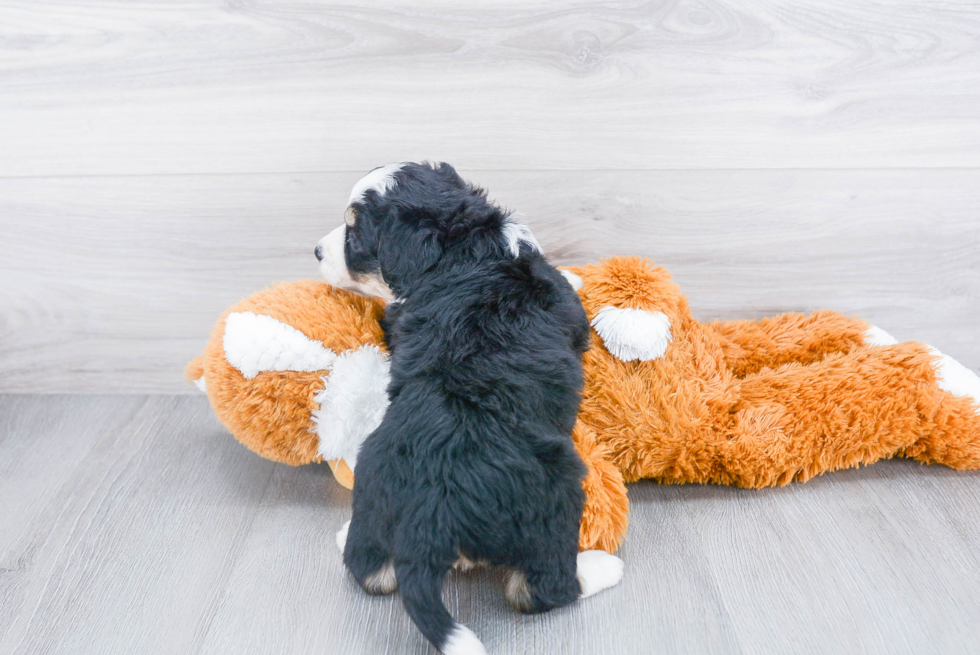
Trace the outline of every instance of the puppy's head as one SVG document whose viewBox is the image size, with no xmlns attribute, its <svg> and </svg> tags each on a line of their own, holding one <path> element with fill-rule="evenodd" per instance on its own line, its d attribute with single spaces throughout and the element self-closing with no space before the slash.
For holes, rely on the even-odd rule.
<svg viewBox="0 0 980 655">
<path fill-rule="evenodd" d="M 493 257 L 519 257 L 523 248 L 540 252 L 540 247 L 529 230 L 487 199 L 485 191 L 465 182 L 449 164 L 397 163 L 375 168 L 353 186 L 344 216 L 344 222 L 319 242 L 315 250 L 322 275 L 331 285 L 369 296 L 378 297 L 390 302 L 407 294 L 427 272 L 447 260 L 476 262 Z"/>
</svg>

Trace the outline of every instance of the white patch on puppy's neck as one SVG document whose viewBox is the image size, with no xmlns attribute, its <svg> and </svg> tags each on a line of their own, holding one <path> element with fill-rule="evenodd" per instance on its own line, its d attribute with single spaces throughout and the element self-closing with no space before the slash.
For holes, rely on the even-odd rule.
<svg viewBox="0 0 980 655">
<path fill-rule="evenodd" d="M 389 190 L 395 186 L 396 182 L 394 175 L 404 167 L 405 163 L 392 163 L 372 170 L 360 179 L 353 187 L 350 194 L 348 205 L 358 202 L 363 201 L 366 193 L 372 189 L 376 191 L 379 196 L 384 196 Z"/>
<path fill-rule="evenodd" d="M 335 361 L 329 376 L 324 376 L 324 387 L 314 399 L 320 405 L 313 413 L 313 419 L 319 439 L 318 454 L 326 460 L 344 459 L 351 470 L 355 469 L 358 449 L 363 441 L 381 423 L 388 405 L 387 387 L 390 380 L 390 364 L 388 355 L 375 346 L 365 346 L 342 354 Z"/>
<path fill-rule="evenodd" d="M 538 253 L 543 253 L 543 250 L 531 231 L 527 226 L 516 220 L 513 214 L 506 218 L 503 226 L 502 231 L 506 246 L 511 255 L 516 258 L 519 256 L 521 243 L 525 243 Z"/>
</svg>

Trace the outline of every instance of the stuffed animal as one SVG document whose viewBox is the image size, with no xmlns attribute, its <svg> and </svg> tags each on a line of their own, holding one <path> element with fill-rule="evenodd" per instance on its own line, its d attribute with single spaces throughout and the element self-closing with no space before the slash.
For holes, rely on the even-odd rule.
<svg viewBox="0 0 980 655">
<path fill-rule="evenodd" d="M 583 482 L 587 499 L 581 527 L 580 548 L 615 551 L 626 531 L 628 506 L 625 484 L 645 477 L 665 483 L 715 483 L 756 488 L 806 480 L 818 474 L 898 456 L 965 469 L 980 468 L 980 377 L 957 362 L 920 342 L 898 343 L 874 325 L 830 311 L 782 315 L 761 320 L 698 322 L 691 317 L 686 300 L 666 270 L 639 258 L 614 258 L 564 272 L 578 292 L 594 330 L 584 364 L 583 401 L 572 439 L 589 472 Z M 218 322 L 203 356 L 189 364 L 187 375 L 205 389 L 220 420 L 241 442 L 264 457 L 290 464 L 329 460 L 339 482 L 350 489 L 359 444 L 380 422 L 387 405 L 388 364 L 379 321 L 384 309 L 380 301 L 359 297 L 316 281 L 283 284 L 256 294 L 228 309 Z"/>
</svg>

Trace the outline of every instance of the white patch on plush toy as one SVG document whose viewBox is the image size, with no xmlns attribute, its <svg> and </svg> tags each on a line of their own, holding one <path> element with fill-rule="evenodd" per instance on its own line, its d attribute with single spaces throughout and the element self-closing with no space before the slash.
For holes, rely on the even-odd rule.
<svg viewBox="0 0 980 655">
<path fill-rule="evenodd" d="M 951 357 L 934 348 L 930 348 L 930 352 L 939 358 L 935 365 L 939 388 L 955 396 L 972 398 L 978 406 L 977 414 L 980 414 L 980 376 Z"/>
<path fill-rule="evenodd" d="M 392 163 L 374 169 L 362 177 L 352 188 L 349 198 L 348 205 L 357 202 L 363 201 L 364 197 L 368 190 L 374 190 L 379 196 L 383 196 L 396 185 L 395 174 L 404 167 L 404 163 Z"/>
<path fill-rule="evenodd" d="M 600 550 L 588 550 L 579 553 L 577 557 L 577 575 L 581 589 L 580 598 L 586 598 L 598 592 L 616 585 L 622 580 L 624 567 L 622 560 L 615 556 Z"/>
<path fill-rule="evenodd" d="M 560 272 L 565 278 L 569 283 L 575 291 L 581 290 L 584 285 L 583 279 L 578 275 L 570 271 L 566 270 L 561 270 Z"/>
<path fill-rule="evenodd" d="M 899 344 L 898 340 L 882 329 L 873 325 L 864 332 L 864 344 L 870 347 Z"/>
<path fill-rule="evenodd" d="M 518 257 L 520 253 L 520 244 L 525 243 L 538 253 L 543 252 L 540 245 L 528 227 L 514 219 L 514 214 L 506 218 L 503 226 L 502 231 L 508 250 L 513 257 Z"/>
<path fill-rule="evenodd" d="M 672 338 L 669 318 L 662 312 L 653 312 L 637 309 L 624 309 L 608 306 L 603 308 L 596 314 L 591 323 L 611 354 L 624 361 L 650 361 L 663 356 Z"/>
<path fill-rule="evenodd" d="M 461 624 L 456 623 L 449 634 L 441 650 L 444 655 L 487 655 L 485 648 L 476 635 L 470 630 Z"/>
<path fill-rule="evenodd" d="M 329 376 L 324 377 L 324 388 L 314 397 L 319 406 L 312 416 L 319 439 L 318 453 L 326 460 L 344 459 L 351 471 L 355 469 L 357 452 L 364 439 L 381 423 L 388 405 L 387 387 L 390 380 L 390 364 L 387 354 L 374 346 L 365 346 L 355 350 L 346 352 L 337 357 Z"/>
<path fill-rule="evenodd" d="M 226 320 L 223 344 L 226 360 L 241 372 L 246 379 L 252 379 L 261 371 L 295 371 L 310 372 L 330 369 L 337 356 L 318 341 L 312 340 L 295 328 L 266 315 L 246 311 L 229 314 Z"/>
</svg>

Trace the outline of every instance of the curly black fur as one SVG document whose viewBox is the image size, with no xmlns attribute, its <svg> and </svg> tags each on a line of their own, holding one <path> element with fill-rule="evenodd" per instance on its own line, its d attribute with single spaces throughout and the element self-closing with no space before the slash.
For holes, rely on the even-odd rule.
<svg viewBox="0 0 980 655">
<path fill-rule="evenodd" d="M 360 584 L 392 560 L 405 607 L 422 632 L 441 651 L 456 625 L 441 602 L 441 583 L 459 556 L 523 570 L 531 597 L 529 611 L 542 611 L 574 601 L 581 591 L 575 574 L 579 526 L 584 500 L 581 483 L 585 470 L 569 438 L 579 406 L 582 381 L 581 356 L 588 346 L 589 324 L 575 291 L 532 244 L 523 241 L 515 258 L 504 232 L 509 219 L 480 189 L 464 182 L 450 165 L 407 164 L 395 174 L 395 186 L 382 196 L 372 189 L 353 205 L 355 222 L 346 229 L 345 262 L 353 276 L 379 275 L 398 299 L 388 308 L 383 325 L 391 356 L 390 406 L 379 428 L 368 437 L 358 453 L 352 517 L 344 553 L 344 562 Z"/>
</svg>

